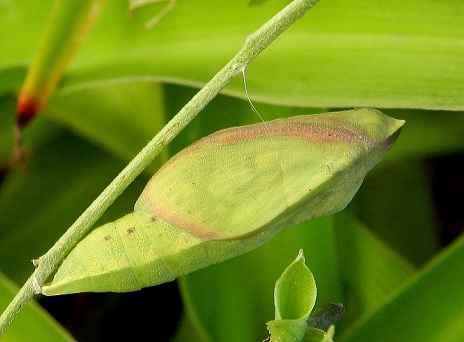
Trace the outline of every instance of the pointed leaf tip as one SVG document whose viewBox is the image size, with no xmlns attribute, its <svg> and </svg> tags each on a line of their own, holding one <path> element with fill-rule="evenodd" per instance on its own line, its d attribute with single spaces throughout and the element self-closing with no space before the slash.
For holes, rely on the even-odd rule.
<svg viewBox="0 0 464 342">
<path fill-rule="evenodd" d="M 276 320 L 284 319 L 305 320 L 308 318 L 315 304 L 317 292 L 316 284 L 313 276 L 310 270 L 306 267 L 303 250 L 300 250 L 297 257 L 286 269 L 276 283 L 275 290 L 275 299 L 276 315 L 275 313 Z"/>
</svg>

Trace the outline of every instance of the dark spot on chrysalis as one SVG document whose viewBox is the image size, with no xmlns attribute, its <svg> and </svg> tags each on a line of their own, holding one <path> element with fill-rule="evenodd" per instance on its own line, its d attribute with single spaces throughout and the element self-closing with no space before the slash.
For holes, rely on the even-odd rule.
<svg viewBox="0 0 464 342">
<path fill-rule="evenodd" d="M 109 235 L 106 235 L 103 239 L 106 241 L 109 241 L 113 238 Z"/>
<path fill-rule="evenodd" d="M 130 227 L 132 228 L 128 228 L 126 231 L 127 235 L 130 235 L 134 233 L 136 229 L 135 227 Z"/>
<path fill-rule="evenodd" d="M 150 218 L 152 222 L 156 222 L 158 220 L 154 217 L 152 217 Z"/>
</svg>

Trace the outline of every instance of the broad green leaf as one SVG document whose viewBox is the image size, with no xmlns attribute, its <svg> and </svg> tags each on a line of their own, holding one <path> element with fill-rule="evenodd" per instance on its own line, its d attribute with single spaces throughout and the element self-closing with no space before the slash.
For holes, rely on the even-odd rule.
<svg viewBox="0 0 464 342">
<path fill-rule="evenodd" d="M 177 277 L 247 252 L 258 247 L 287 226 L 309 219 L 329 215 L 343 209 L 354 196 L 366 174 L 386 153 L 398 135 L 404 121 L 392 119 L 375 110 L 361 109 L 357 110 L 296 117 L 220 131 L 201 140 L 177 154 L 154 175 L 137 201 L 133 213 L 97 229 L 84 239 L 69 255 L 60 267 L 51 284 L 43 288 L 43 293 L 47 295 L 91 291 L 131 291 L 172 280 Z"/>
<path fill-rule="evenodd" d="M 429 185 L 428 168 L 424 161 L 406 160 L 391 164 L 369 177 L 364 184 L 355 204 L 355 210 L 361 220 L 371 227 L 379 237 L 416 266 L 423 266 L 438 250 L 439 243 L 437 234 L 432 190 Z"/>
<path fill-rule="evenodd" d="M 457 342 L 464 340 L 464 327 L 462 323 L 464 319 L 464 292 L 461 287 L 464 282 L 464 273 L 462 269 L 462 261 L 464 257 L 464 238 L 461 237 L 413 278 L 386 301 L 376 310 L 365 315 L 361 321 L 337 340 L 341 342 L 358 341 L 414 341 L 433 342 L 437 341 L 450 342 Z"/>
<path fill-rule="evenodd" d="M 274 282 L 286 265 L 282 260 L 290 260 L 301 247 L 305 249 L 306 262 L 314 275 L 318 285 L 318 296 L 316 308 L 331 302 L 343 303 L 346 308 L 346 314 L 337 325 L 337 332 L 341 332 L 362 313 L 379 305 L 379 301 L 386 299 L 413 274 L 413 270 L 363 226 L 349 215 L 342 213 L 335 216 L 305 222 L 285 230 L 266 244 L 256 250 L 221 264 L 212 266 L 181 278 L 181 286 L 184 302 L 189 317 L 195 327 L 209 336 L 211 341 L 236 341 L 261 340 L 266 337 L 266 331 L 258 323 L 272 320 L 274 313 L 272 305 Z M 217 312 L 227 312 L 227 316 L 217 315 Z M 368 278 L 374 269 L 376 277 Z M 378 301 L 368 300 L 377 296 Z"/>
<path fill-rule="evenodd" d="M 74 341 L 74 339 L 62 328 L 38 305 L 34 302 L 30 302 L 23 310 L 21 314 L 13 323 L 10 328 L 2 338 L 2 342 L 35 342 L 52 341 L 56 342 L 65 341 Z M 13 298 L 14 295 L 19 289 L 0 272 L 0 312 L 2 312 Z"/>
<path fill-rule="evenodd" d="M 340 301 L 347 307 L 346 313 L 341 323 L 345 325 L 350 323 L 363 313 L 372 310 L 377 307 L 392 293 L 405 283 L 414 273 L 414 268 L 403 259 L 387 247 L 384 242 L 375 238 L 361 223 L 346 213 L 340 213 L 334 217 L 337 228 L 336 238 L 339 264 L 339 273 L 343 280 L 344 292 L 344 299 Z"/>
<path fill-rule="evenodd" d="M 66 94 L 52 100 L 44 111 L 43 115 L 61 123 L 84 138 L 97 144 L 107 151 L 124 160 L 130 160 L 141 150 L 150 139 L 158 133 L 167 121 L 163 105 L 164 98 L 162 86 L 158 83 L 148 82 L 126 82 L 121 84 L 103 85 Z M 162 153 L 162 159 L 167 160 L 167 150 Z M 151 168 L 152 173 L 155 168 Z"/>
<path fill-rule="evenodd" d="M 436 2 L 432 0 L 412 0 L 406 4 L 400 0 L 379 0 L 374 2 L 339 0 L 321 2 L 304 18 L 287 32 L 248 68 L 248 85 L 255 98 L 265 102 L 306 106 L 350 107 L 356 106 L 429 108 L 460 110 L 464 108 L 462 96 L 464 72 L 460 65 L 464 55 L 462 20 L 464 2 L 457 0 Z M 241 46 L 245 38 L 282 7 L 280 2 L 269 1 L 259 6 L 248 6 L 246 2 L 229 1 L 211 2 L 186 0 L 178 1 L 172 12 L 151 29 L 146 29 L 145 22 L 156 14 L 159 7 L 146 6 L 137 10 L 132 18 L 128 18 L 128 4 L 123 1 L 110 2 L 72 62 L 59 89 L 69 91 L 93 86 L 101 82 L 119 82 L 124 78 L 148 78 L 198 86 L 207 81 Z M 2 53 L 0 57 L 0 68 L 4 69 L 29 64 L 50 5 L 25 0 L 4 4 L 0 12 Z M 244 98 L 242 83 L 238 81 L 225 90 L 230 94 Z"/>
</svg>

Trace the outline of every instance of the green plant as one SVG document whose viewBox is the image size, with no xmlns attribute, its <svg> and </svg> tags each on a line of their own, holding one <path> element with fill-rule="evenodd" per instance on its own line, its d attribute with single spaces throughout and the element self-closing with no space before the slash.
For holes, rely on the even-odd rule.
<svg viewBox="0 0 464 342">
<path fill-rule="evenodd" d="M 298 342 L 302 341 L 307 342 L 333 342 L 334 327 L 333 323 L 340 319 L 343 314 L 343 306 L 337 305 L 328 305 L 322 308 L 311 316 L 310 315 L 316 301 L 317 290 L 314 278 L 310 270 L 306 267 L 303 252 L 301 249 L 297 257 L 285 270 L 277 281 L 274 292 L 275 312 L 275 320 L 266 323 L 271 336 L 265 341 L 276 342 Z"/>
<path fill-rule="evenodd" d="M 324 0 L 247 68 L 248 89 L 261 114 L 267 119 L 321 111 L 325 108 L 364 106 L 384 108 L 387 114 L 407 121 L 408 125 L 392 152 L 367 179 L 360 192 L 346 212 L 289 229 L 256 251 L 220 265 L 198 272 L 179 280 L 187 313 L 177 336 L 192 336 L 192 323 L 199 336 L 209 336 L 215 341 L 260 340 L 267 334 L 262 324 L 272 317 L 272 285 L 283 266 L 301 248 L 305 249 L 308 262 L 318 281 L 320 304 L 338 300 L 347 306 L 346 318 L 337 326 L 336 341 L 373 340 L 450 341 L 462 339 L 462 265 L 464 246 L 461 238 L 444 249 L 434 228 L 434 206 L 427 175 L 432 157 L 462 154 L 463 98 L 464 71 L 461 65 L 464 56 L 462 22 L 463 5 L 461 1 L 378 1 L 374 3 Z M 8 168 L 13 155 L 13 125 L 17 94 L 25 75 L 50 6 L 40 2 L 20 1 L 2 5 L 0 20 L 2 24 L 0 64 L 0 157 L 5 175 L 0 188 L 0 265 L 2 272 L 20 286 L 33 270 L 29 260 L 42 255 L 120 170 L 195 92 L 192 88 L 204 83 L 241 47 L 243 38 L 280 9 L 281 3 L 270 1 L 255 7 L 237 1 L 199 2 L 177 1 L 176 7 L 150 31 L 144 25 L 163 4 L 155 4 L 134 10 L 132 19 L 127 19 L 127 3 L 111 1 L 70 64 L 60 84 L 39 118 L 24 130 L 23 144 L 29 168 L 28 175 Z M 149 176 L 168 156 L 195 140 L 220 128 L 254 122 L 240 81 L 232 83 L 169 147 L 107 212 L 99 223 L 111 221 L 128 212 Z M 450 170 L 458 168 L 459 163 L 453 162 Z M 226 311 L 227 317 L 215 314 Z"/>
</svg>

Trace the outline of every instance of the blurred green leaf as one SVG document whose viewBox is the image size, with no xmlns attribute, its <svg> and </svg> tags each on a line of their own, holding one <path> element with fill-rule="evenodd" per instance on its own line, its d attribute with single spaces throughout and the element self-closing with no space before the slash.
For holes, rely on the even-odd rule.
<svg viewBox="0 0 464 342">
<path fill-rule="evenodd" d="M 43 254 L 58 238 L 111 180 L 124 165 L 121 161 L 110 157 L 89 144 L 68 133 L 61 131 L 39 147 L 28 161 L 29 169 L 27 173 L 19 171 L 9 173 L 3 181 L 0 193 L 0 245 L 0 269 L 19 285 L 33 270 L 30 260 Z M 133 205 L 147 179 L 140 178 L 112 207 L 105 219 L 119 217 L 132 210 Z"/>
<path fill-rule="evenodd" d="M 51 341 L 55 342 L 64 341 L 75 341 L 62 327 L 58 325 L 50 315 L 34 302 L 30 302 L 22 311 L 21 313 L 13 323 L 7 333 L 3 336 L 2 341 L 7 342 L 21 342 L 26 341 L 31 342 L 38 341 L 36 342 Z M 13 298 L 14 295 L 19 289 L 0 272 L 0 312 L 2 312 Z"/>
<path fill-rule="evenodd" d="M 461 95 L 464 84 L 464 70 L 460 67 L 464 54 L 464 33 L 462 29 L 464 4 L 459 0 L 437 2 L 430 0 L 417 0 L 406 3 L 400 0 L 382 0 L 374 2 L 338 0 L 321 2 L 304 18 L 287 32 L 256 61 L 248 69 L 248 85 L 256 99 L 266 102 L 304 106 L 359 106 L 464 109 L 464 103 Z M 61 85 L 61 90 L 67 93 L 84 88 L 90 88 L 102 82 L 120 82 L 121 78 L 162 80 L 187 85 L 198 85 L 207 81 L 242 45 L 244 38 L 280 9 L 283 3 L 270 1 L 258 6 L 247 6 L 246 2 L 228 1 L 200 3 L 192 1 L 178 1 L 173 11 L 150 30 L 145 28 L 144 22 L 153 16 L 153 8 L 146 6 L 137 10 L 133 18 L 128 19 L 127 2 L 111 2 L 76 55 Z M 47 8 L 40 3 L 23 0 L 3 5 L 0 17 L 0 22 L 5 23 L 0 38 L 4 53 L 0 57 L 0 67 L 7 68 L 29 63 L 39 33 L 44 23 Z M 244 98 L 241 81 L 236 81 L 225 92 Z"/>
<path fill-rule="evenodd" d="M 0 120 L 3 124 L 0 127 L 0 143 L 2 147 L 0 150 L 0 163 L 4 168 L 8 164 L 8 160 L 12 158 L 13 154 L 14 139 L 13 124 L 14 112 L 15 104 L 15 98 L 12 96 L 5 95 L 0 97 Z"/>
<path fill-rule="evenodd" d="M 464 136 L 462 133 L 462 127 L 464 127 L 464 117 L 463 112 L 429 111 L 415 110 L 391 110 L 383 110 L 388 115 L 398 119 L 404 119 L 406 123 L 402 131 L 401 137 L 395 143 L 395 145 L 384 160 L 382 164 L 386 165 L 400 161 L 407 161 L 411 159 L 422 159 L 441 154 L 456 153 L 464 150 Z M 372 173 L 374 173 L 381 168 L 375 168 Z"/>
<path fill-rule="evenodd" d="M 344 325 L 350 324 L 365 312 L 371 310 L 376 307 L 396 289 L 411 277 L 414 273 L 413 267 L 400 257 L 370 232 L 358 221 L 345 211 L 334 217 L 337 230 L 336 236 L 340 275 L 344 286 L 344 297 L 341 301 L 347 309 L 345 316 L 340 323 Z"/>
<path fill-rule="evenodd" d="M 18 67 L 11 66 L 13 67 L 8 67 L 4 69 L 0 68 L 0 97 L 8 94 L 12 95 L 18 92 L 25 77 L 26 73 L 26 68 L 23 66 L 16 66 Z"/>
<path fill-rule="evenodd" d="M 56 120 L 88 140 L 93 142 L 120 158 L 129 161 L 154 137 L 167 121 L 163 106 L 163 90 L 161 84 L 154 82 L 125 82 L 108 85 L 102 85 L 89 89 L 84 89 L 54 98 L 44 111 L 44 115 Z M 168 159 L 166 150 L 162 153 L 164 161 Z"/>
<path fill-rule="evenodd" d="M 385 169 L 377 171 L 366 180 L 358 195 L 357 200 L 354 204 L 358 216 L 387 243 L 416 266 L 420 266 L 427 262 L 438 250 L 439 243 L 437 233 L 435 229 L 435 218 L 433 210 L 433 203 L 430 185 L 427 179 L 427 169 L 423 161 L 408 160 L 389 165 Z"/>
<path fill-rule="evenodd" d="M 365 315 L 361 321 L 336 341 L 344 342 L 355 341 L 414 341 L 433 342 L 437 341 L 450 342 L 456 342 L 464 340 L 464 308 L 462 304 L 464 300 L 464 292 L 462 288 L 464 281 L 464 272 L 462 266 L 462 260 L 464 260 L 464 237 L 462 237 L 443 252 L 412 279 L 390 296 L 378 309 Z"/>
<path fill-rule="evenodd" d="M 272 302 L 272 289 L 275 280 L 285 266 L 284 260 L 291 259 L 293 254 L 302 248 L 306 251 L 306 262 L 317 280 L 318 294 L 316 308 L 331 302 L 347 303 L 347 316 L 337 326 L 337 331 L 342 331 L 345 325 L 355 320 L 363 313 L 374 308 L 413 274 L 412 268 L 369 233 L 346 213 L 327 218 L 313 220 L 285 230 L 263 246 L 252 252 L 221 264 L 198 271 L 181 279 L 181 288 L 189 317 L 200 330 L 204 329 L 213 341 L 259 340 L 267 335 L 257 323 L 271 320 L 273 315 Z M 217 312 L 227 312 L 227 316 L 217 315 Z"/>
</svg>

